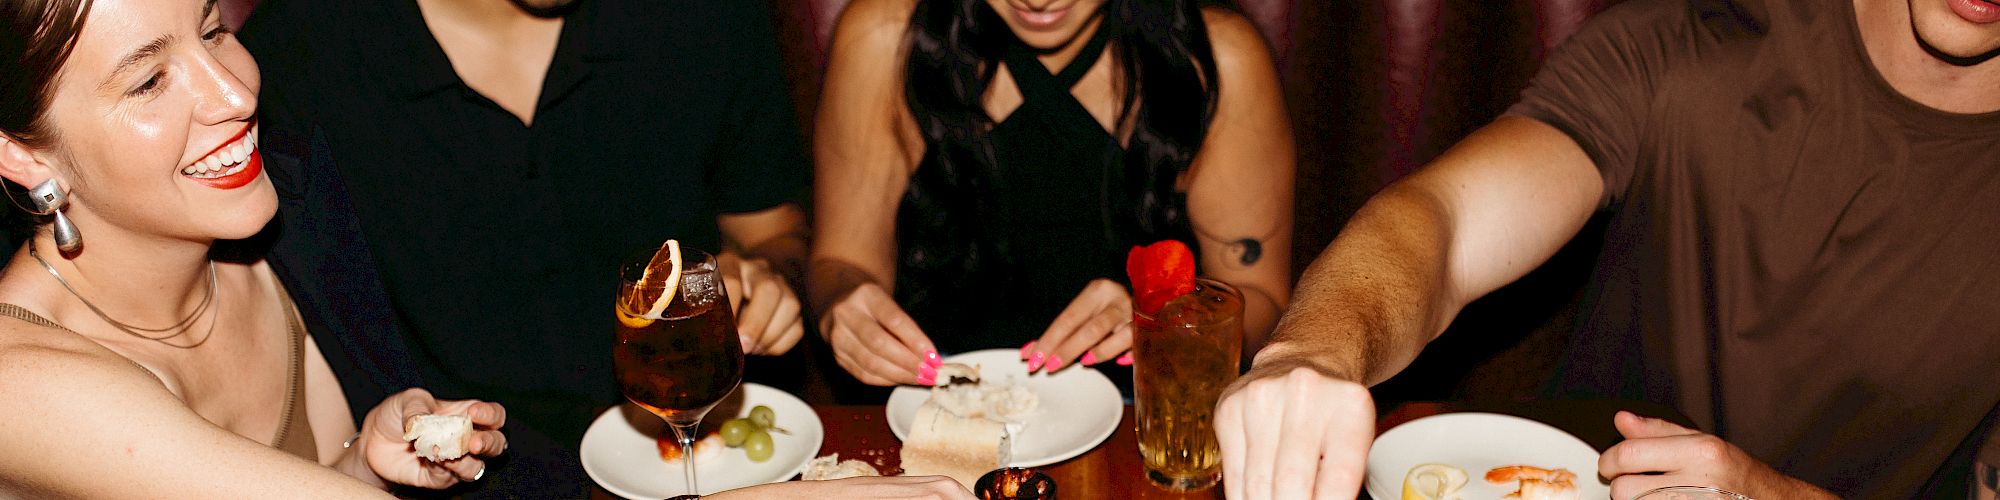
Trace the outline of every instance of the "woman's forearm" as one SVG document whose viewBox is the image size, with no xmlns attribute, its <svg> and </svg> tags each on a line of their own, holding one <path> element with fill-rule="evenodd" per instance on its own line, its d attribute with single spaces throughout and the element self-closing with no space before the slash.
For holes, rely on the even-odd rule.
<svg viewBox="0 0 2000 500">
<path fill-rule="evenodd" d="M 1272 294 L 1256 287 L 1237 287 L 1243 296 L 1243 309 L 1242 318 L 1244 330 L 1244 340 L 1243 351 L 1246 356 L 1254 353 L 1267 343 L 1283 309 L 1283 307 Z"/>
<path fill-rule="evenodd" d="M 893 283 L 880 281 L 872 274 L 861 268 L 837 257 L 815 256 L 808 265 L 806 278 L 809 302 L 815 311 L 824 311 L 855 288 L 867 284 L 874 284 L 893 294 Z"/>
</svg>

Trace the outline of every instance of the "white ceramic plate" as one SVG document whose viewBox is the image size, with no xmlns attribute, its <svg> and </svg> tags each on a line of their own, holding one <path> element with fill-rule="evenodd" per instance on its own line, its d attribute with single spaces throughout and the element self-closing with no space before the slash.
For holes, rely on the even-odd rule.
<svg viewBox="0 0 2000 500">
<path fill-rule="evenodd" d="M 816 413 L 803 401 L 780 390 L 752 383 L 744 383 L 705 418 L 706 423 L 717 424 L 732 418 L 747 416 L 750 409 L 758 405 L 771 406 L 776 417 L 775 426 L 791 431 L 789 435 L 773 432 L 774 456 L 764 463 L 752 463 L 740 449 L 723 449 L 716 460 L 696 460 L 698 482 L 704 495 L 723 490 L 787 480 L 799 473 L 818 452 L 824 437 L 824 429 Z M 640 408 L 628 403 L 607 410 L 596 419 L 583 437 L 580 449 L 581 463 L 591 478 L 608 491 L 630 499 L 657 499 L 686 494 L 684 474 L 681 464 L 664 462 L 658 451 L 656 437 L 673 435 L 662 420 Z"/>
<path fill-rule="evenodd" d="M 1488 413 L 1465 412 L 1423 417 L 1391 429 L 1374 440 L 1367 462 L 1366 489 L 1373 498 L 1384 499 L 1400 498 L 1403 478 L 1412 467 L 1427 463 L 1447 464 L 1465 470 L 1471 480 L 1457 495 L 1467 500 L 1499 499 L 1516 488 L 1511 485 L 1496 485 L 1483 480 L 1485 473 L 1492 468 L 1509 465 L 1528 465 L 1545 468 L 1564 468 L 1578 475 L 1576 482 L 1583 499 L 1609 499 L 1609 487 L 1597 479 L 1598 452 L 1575 436 L 1540 422 L 1517 417 Z"/>
<path fill-rule="evenodd" d="M 1029 419 L 1020 434 L 1013 438 L 1011 467 L 1036 467 L 1072 458 L 1094 448 L 1113 432 L 1122 418 L 1123 400 L 1115 385 L 1101 373 L 1091 368 L 1073 364 L 1054 374 L 1038 373 L 1030 375 L 1017 350 L 991 349 L 960 354 L 946 358 L 946 362 L 980 366 L 981 381 L 989 383 L 1019 383 L 1037 393 L 1040 411 Z M 929 389 L 905 386 L 894 389 L 886 405 L 886 420 L 897 437 L 905 440 L 916 411 L 929 397 Z"/>
</svg>

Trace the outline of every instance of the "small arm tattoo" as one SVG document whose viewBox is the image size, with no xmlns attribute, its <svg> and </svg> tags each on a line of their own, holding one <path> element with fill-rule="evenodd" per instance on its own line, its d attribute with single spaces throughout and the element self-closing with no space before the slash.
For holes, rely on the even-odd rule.
<svg viewBox="0 0 2000 500">
<path fill-rule="evenodd" d="M 1262 256 L 1262 245 L 1258 240 L 1251 238 L 1244 238 L 1236 241 L 1236 246 L 1240 248 L 1241 252 L 1239 260 L 1244 266 L 1251 266 L 1258 262 Z"/>
</svg>

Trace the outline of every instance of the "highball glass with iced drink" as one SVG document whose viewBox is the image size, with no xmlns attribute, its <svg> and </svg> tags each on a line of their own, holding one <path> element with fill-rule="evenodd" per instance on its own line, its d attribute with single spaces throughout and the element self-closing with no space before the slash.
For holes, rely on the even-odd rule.
<svg viewBox="0 0 2000 500">
<path fill-rule="evenodd" d="M 1238 377 L 1243 338 L 1241 294 L 1221 281 L 1197 279 L 1195 292 L 1171 300 L 1152 317 L 1135 311 L 1134 382 L 1138 440 L 1148 479 L 1163 488 L 1176 492 L 1210 488 L 1221 478 L 1220 448 L 1212 428 L 1213 412 L 1221 392 Z"/>
</svg>

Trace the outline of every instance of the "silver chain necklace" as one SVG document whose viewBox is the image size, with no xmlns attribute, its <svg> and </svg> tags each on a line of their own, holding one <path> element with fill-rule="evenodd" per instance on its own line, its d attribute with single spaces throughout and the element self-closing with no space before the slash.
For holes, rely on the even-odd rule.
<svg viewBox="0 0 2000 500">
<path fill-rule="evenodd" d="M 176 344 L 168 341 L 185 334 L 193 327 L 197 319 L 202 313 L 210 310 L 213 304 L 217 285 L 216 269 L 213 260 L 209 260 L 209 286 L 202 302 L 182 320 L 171 326 L 157 329 L 138 327 L 115 320 L 83 296 L 59 274 L 57 270 L 39 255 L 38 246 L 35 241 L 30 240 L 29 245 L 30 255 L 42 265 L 48 273 L 72 295 L 84 304 L 93 313 L 116 328 L 132 336 L 157 342 L 164 345 L 184 349 L 190 349 L 201 346 L 211 337 L 216 324 L 219 320 L 219 307 L 214 307 L 216 319 L 212 320 L 209 328 L 200 340 L 186 345 Z M 173 332 L 162 336 L 149 336 L 138 331 L 160 333 Z"/>
</svg>

